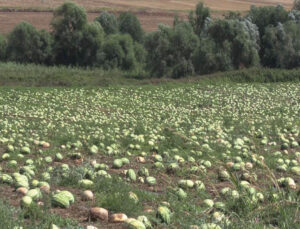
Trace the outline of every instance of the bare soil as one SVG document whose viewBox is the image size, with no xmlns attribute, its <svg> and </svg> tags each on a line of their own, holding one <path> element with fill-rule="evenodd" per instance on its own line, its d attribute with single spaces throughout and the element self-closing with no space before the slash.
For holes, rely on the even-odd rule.
<svg viewBox="0 0 300 229">
<path fill-rule="evenodd" d="M 88 11 L 88 18 L 90 22 L 98 16 L 100 11 L 105 9 L 113 12 L 118 15 L 121 11 L 133 11 L 139 18 L 144 29 L 148 32 L 155 31 L 160 23 L 172 25 L 174 16 L 177 14 L 182 17 L 186 17 L 189 11 L 194 9 L 196 4 L 198 3 L 198 0 L 187 0 L 183 1 L 175 0 L 166 0 L 162 1 L 156 0 L 150 0 L 146 1 L 142 0 L 132 0 L 128 1 L 120 0 L 72 0 L 82 6 Z M 11 31 L 13 27 L 22 21 L 26 21 L 32 24 L 39 29 L 43 29 L 50 30 L 50 24 L 52 17 L 52 11 L 64 2 L 63 0 L 0 0 L 0 10 L 6 12 L 0 12 L 0 32 L 5 34 Z M 280 4 L 289 10 L 292 6 L 293 0 L 225 0 L 203 0 L 206 6 L 210 7 L 212 9 L 214 18 L 221 16 L 227 11 L 239 11 L 243 13 L 250 9 L 250 5 L 267 6 Z"/>
</svg>

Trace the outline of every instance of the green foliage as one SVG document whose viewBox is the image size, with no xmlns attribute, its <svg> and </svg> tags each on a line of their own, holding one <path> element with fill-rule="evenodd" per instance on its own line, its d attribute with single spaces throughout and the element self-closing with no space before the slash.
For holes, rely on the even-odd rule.
<svg viewBox="0 0 300 229">
<path fill-rule="evenodd" d="M 270 25 L 276 26 L 279 23 L 283 23 L 287 21 L 288 19 L 288 11 L 287 11 L 280 5 L 276 5 L 278 6 L 274 6 L 260 7 L 252 6 L 249 12 L 248 16 L 251 18 L 252 22 L 258 26 L 261 37 L 264 35 L 264 31 L 267 26 Z"/>
<path fill-rule="evenodd" d="M 115 68 L 119 68 L 125 70 L 130 70 L 134 69 L 136 65 L 136 61 L 134 49 L 134 46 L 132 38 L 127 34 L 116 34 L 108 36 L 104 43 L 103 48 L 101 52 L 98 57 L 99 61 L 98 60 L 99 65 L 104 67 L 106 69 Z"/>
<path fill-rule="evenodd" d="M 196 73 L 201 74 L 207 74 L 218 71 L 227 71 L 233 69 L 232 64 L 230 52 L 231 52 L 230 47 L 230 45 L 227 40 L 225 43 L 224 41 L 222 49 L 219 48 L 214 41 L 209 38 L 205 39 L 202 39 L 193 54 L 193 65 L 194 63 Z"/>
<path fill-rule="evenodd" d="M 196 74 L 207 74 L 219 71 L 224 71 L 259 66 L 259 65 L 278 68 L 293 68 L 299 66 L 299 53 L 300 43 L 298 43 L 300 14 L 297 7 L 298 1 L 295 1 L 294 8 L 289 12 L 279 5 L 275 7 L 259 7 L 253 6 L 246 17 L 242 17 L 240 13 L 230 12 L 224 15 L 225 19 L 214 20 L 210 18 L 210 10 L 201 2 L 197 4 L 195 11 L 190 13 L 187 22 L 182 18 L 175 16 L 172 28 L 160 24 L 157 31 L 145 35 L 137 16 L 130 12 L 122 12 L 118 19 L 111 13 L 104 11 L 97 17 L 93 23 L 88 23 L 87 15 L 84 9 L 71 2 L 66 2 L 55 10 L 51 24 L 53 33 L 49 34 L 44 30 L 38 31 L 31 25 L 24 22 L 17 26 L 6 39 L 0 36 L 0 61 L 12 61 L 22 63 L 32 63 L 50 65 L 54 64 L 61 65 L 84 67 L 99 67 L 105 69 L 119 69 L 125 72 L 125 76 L 136 78 L 155 77 L 167 77 L 178 78 Z"/>
<path fill-rule="evenodd" d="M 92 22 L 94 23 L 87 24 L 83 29 L 82 33 L 82 37 L 80 47 L 81 52 L 80 55 L 80 61 L 79 65 L 84 66 L 92 66 L 97 65 L 97 56 L 104 41 L 104 32 L 101 26 L 98 22 Z"/>
<path fill-rule="evenodd" d="M 270 25 L 266 30 L 262 42 L 264 49 L 264 55 L 262 58 L 262 63 L 266 66 L 270 67 L 285 68 L 291 68 L 298 67 L 300 62 L 300 44 L 299 40 L 300 30 L 299 23 L 291 22 L 284 25 L 280 24 L 275 27 Z"/>
<path fill-rule="evenodd" d="M 21 219 L 15 218 L 15 215 L 16 211 L 6 203 L 0 201 L 0 217 L 1 227 L 4 229 L 10 229 L 15 227 L 19 225 L 22 223 Z M 19 211 L 16 212 L 19 213 Z"/>
<path fill-rule="evenodd" d="M 118 23 L 117 19 L 114 14 L 110 13 L 106 11 L 103 11 L 95 20 L 99 22 L 104 30 L 106 34 L 114 34 L 118 32 Z"/>
<path fill-rule="evenodd" d="M 300 9 L 300 1 L 298 0 L 294 0 L 293 6 L 292 9 L 295 10 L 299 11 Z"/>
<path fill-rule="evenodd" d="M 63 86 L 68 87 L 75 86 L 80 87 L 87 86 L 103 86 L 125 84 L 139 84 L 139 81 L 130 80 L 125 78 L 126 75 L 131 76 L 132 72 L 126 72 L 119 70 L 113 70 L 105 71 L 102 69 L 97 68 L 89 69 L 85 69 L 76 67 L 56 66 L 46 66 L 30 64 L 20 64 L 9 62 L 7 63 L 0 63 L 0 85 L 13 86 L 11 85 L 20 86 L 56 86 L 54 87 Z"/>
<path fill-rule="evenodd" d="M 83 36 L 83 32 L 82 32 L 87 24 L 87 16 L 85 10 L 71 2 L 65 3 L 54 11 L 54 16 L 51 23 L 53 31 L 54 41 L 54 47 L 55 59 L 56 63 L 60 64 L 71 65 L 79 65 L 81 61 L 81 44 Z"/>
<path fill-rule="evenodd" d="M 251 39 L 250 35 L 241 21 L 237 20 L 217 20 L 209 26 L 208 31 L 208 38 L 202 39 L 199 46 L 194 53 L 194 65 L 198 73 L 202 74 L 205 73 L 210 73 L 214 71 L 221 71 L 233 69 L 239 69 L 239 68 L 255 66 L 259 64 L 259 59 L 258 52 L 255 40 Z"/>
<path fill-rule="evenodd" d="M 0 61 L 4 61 L 6 58 L 6 52 L 7 42 L 5 38 L 0 34 Z"/>
<path fill-rule="evenodd" d="M 129 12 L 122 12 L 119 17 L 118 22 L 119 20 L 119 29 L 121 33 L 125 34 L 129 34 L 132 38 L 133 40 L 138 42 L 142 42 L 144 37 L 144 32 L 138 19 L 133 13 Z"/>
<path fill-rule="evenodd" d="M 77 31 L 83 29 L 87 22 L 87 16 L 85 10 L 81 7 L 77 6 L 76 4 L 71 2 L 66 2 L 68 3 L 65 3 L 59 7 L 54 11 L 54 16 L 52 20 L 51 24 L 54 30 L 54 35 L 58 35 L 58 33 L 68 33 L 73 31 Z"/>
<path fill-rule="evenodd" d="M 28 229 L 49 229 L 53 223 L 54 225 L 65 227 L 71 227 L 75 229 L 81 229 L 76 222 L 72 220 L 67 218 L 63 218 L 53 214 L 50 214 L 49 210 L 49 206 L 46 199 L 43 199 L 45 206 L 43 207 L 39 207 L 36 205 L 32 206 L 32 208 L 28 209 L 20 209 L 12 207 L 8 203 L 0 201 L 0 211 L 1 229 L 21 228 Z"/>
<path fill-rule="evenodd" d="M 224 19 L 242 19 L 241 13 L 239 12 L 234 11 L 230 11 L 226 13 L 225 13 L 224 17 L 226 18 Z"/>
<path fill-rule="evenodd" d="M 210 12 L 209 8 L 203 6 L 205 5 L 201 2 L 199 2 L 196 6 L 195 12 L 191 11 L 189 15 L 189 21 L 193 28 L 195 33 L 198 35 L 200 35 L 203 29 L 205 22 L 206 19 L 210 17 Z"/>
<path fill-rule="evenodd" d="M 137 42 L 134 42 L 134 50 L 135 56 L 137 61 L 141 63 L 144 63 L 146 60 L 147 53 L 143 45 Z"/>
<path fill-rule="evenodd" d="M 299 69 L 288 70 L 282 69 L 255 68 L 249 68 L 251 69 L 247 69 L 231 71 L 219 73 L 216 73 L 212 75 L 209 75 L 207 79 L 217 82 L 221 81 L 226 82 L 246 83 L 255 82 L 263 83 L 284 82 L 300 82 L 300 78 Z"/>
<path fill-rule="evenodd" d="M 17 62 L 22 63 L 28 63 L 47 64 L 51 63 L 52 55 L 52 39 L 50 35 L 45 30 L 37 31 L 32 25 L 25 22 L 22 22 L 14 28 L 14 30 L 9 34 L 7 48 L 7 56 L 8 60 Z"/>
<path fill-rule="evenodd" d="M 122 212 L 129 216 L 136 216 L 143 208 L 142 201 L 149 200 L 153 201 L 155 197 L 140 190 L 132 188 L 132 187 L 117 177 L 114 176 L 110 179 L 104 178 L 100 178 L 96 181 L 94 189 L 96 193 L 96 200 L 99 206 L 105 208 L 114 213 L 118 213 Z M 139 200 L 137 203 L 133 198 L 128 198 L 131 191 L 136 194 Z"/>
<path fill-rule="evenodd" d="M 173 28 L 168 27 L 163 25 L 159 26 L 159 31 L 149 34 L 146 39 L 145 44 L 146 50 L 148 51 L 147 62 L 147 66 L 151 74 L 159 77 L 166 76 L 176 78 L 182 77 L 188 75 L 194 74 L 194 69 L 191 58 L 192 50 L 197 47 L 198 39 L 194 33 L 192 27 L 188 23 L 183 22 L 179 23 Z"/>
</svg>

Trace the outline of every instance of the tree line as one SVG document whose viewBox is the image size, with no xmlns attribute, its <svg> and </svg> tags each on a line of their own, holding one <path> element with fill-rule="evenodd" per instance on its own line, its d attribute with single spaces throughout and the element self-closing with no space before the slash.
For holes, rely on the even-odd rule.
<svg viewBox="0 0 300 229">
<path fill-rule="evenodd" d="M 280 6 L 257 7 L 253 5 L 247 15 L 243 16 L 235 12 L 228 12 L 223 19 L 212 19 L 210 9 L 199 3 L 186 20 L 178 17 L 174 18 L 173 26 L 159 25 L 157 31 L 148 34 L 144 32 L 138 19 L 133 13 L 123 12 L 118 17 L 104 10 L 93 22 L 88 22 L 86 13 L 84 9 L 71 2 L 64 3 L 54 11 L 51 23 L 51 32 L 37 29 L 32 25 L 24 21 L 18 25 L 6 36 L 0 36 L 0 61 L 11 61 L 19 63 L 32 63 L 46 65 L 61 65 L 85 67 L 97 67 L 105 69 L 118 69 L 133 72 L 138 76 L 165 77 L 177 78 L 195 74 L 207 74 L 219 71 L 224 71 L 259 66 L 274 68 L 295 68 L 300 66 L 300 0 L 296 0 L 293 9 L 289 11 Z"/>
</svg>

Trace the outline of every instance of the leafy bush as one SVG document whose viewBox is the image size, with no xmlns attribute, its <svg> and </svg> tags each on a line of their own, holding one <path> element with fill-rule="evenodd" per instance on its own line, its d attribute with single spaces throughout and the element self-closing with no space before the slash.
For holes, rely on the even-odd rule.
<svg viewBox="0 0 300 229">
<path fill-rule="evenodd" d="M 106 34 L 114 34 L 118 32 L 118 23 L 117 19 L 114 14 L 110 13 L 106 11 L 103 11 L 95 20 L 100 23 L 100 24 L 104 30 Z"/>
<path fill-rule="evenodd" d="M 188 75 L 194 74 L 194 69 L 191 58 L 193 49 L 197 48 L 198 39 L 196 35 L 194 34 L 193 29 L 190 24 L 183 22 L 180 23 L 176 24 L 174 28 L 169 27 L 161 25 L 158 31 L 150 34 L 147 37 L 145 43 L 146 50 L 148 51 L 147 62 L 147 66 L 151 74 L 159 77 L 166 76 L 176 78 L 182 77 Z"/>
<path fill-rule="evenodd" d="M 189 14 L 188 21 L 175 16 L 173 27 L 159 25 L 158 30 L 152 33 L 145 34 L 137 17 L 129 12 L 122 12 L 117 20 L 114 14 L 104 11 L 97 17 L 93 23 L 88 23 L 87 15 L 84 9 L 71 2 L 65 3 L 56 9 L 51 24 L 53 33 L 49 34 L 45 30 L 39 31 L 29 24 L 24 22 L 17 26 L 6 39 L 0 36 L 0 61 L 12 61 L 20 63 L 52 64 L 83 67 L 99 67 L 105 69 L 118 69 L 126 71 L 125 75 L 136 78 L 144 78 L 148 76 L 157 77 L 168 77 L 177 78 L 195 74 L 203 74 L 259 66 L 259 65 L 278 68 L 293 68 L 299 66 L 299 53 L 300 43 L 298 42 L 299 32 L 300 12 L 296 0 L 291 11 L 285 10 L 282 6 L 260 7 L 252 6 L 250 12 L 244 18 L 240 13 L 230 12 L 222 19 L 213 20 L 210 16 L 210 10 L 202 3 L 198 3 L 194 11 Z"/>
<path fill-rule="evenodd" d="M 206 74 L 218 71 L 227 71 L 232 69 L 233 68 L 232 64 L 231 55 L 230 56 L 231 49 L 230 45 L 228 41 L 224 42 L 223 45 L 222 49 L 219 48 L 214 41 L 209 38 L 205 38 L 207 39 L 202 39 L 199 43 L 198 47 L 195 50 L 193 54 L 193 65 L 194 63 L 196 73 L 201 74 Z"/>
<path fill-rule="evenodd" d="M 299 41 L 300 29 L 298 24 L 294 22 L 289 22 L 284 25 L 279 23 L 276 27 L 270 26 L 266 29 L 265 34 L 263 38 L 262 43 L 264 47 L 264 55 L 262 58 L 262 62 L 264 66 L 282 68 L 292 68 L 300 66 L 300 43 Z"/>
<path fill-rule="evenodd" d="M 101 52 L 98 57 L 98 64 L 106 69 L 115 68 L 120 68 L 124 70 L 130 70 L 134 69 L 136 65 L 136 61 L 133 42 L 132 38 L 127 34 L 114 34 L 116 35 L 111 35 L 107 37 L 106 41 L 104 43 L 103 48 Z"/>
<path fill-rule="evenodd" d="M 248 16 L 252 21 L 252 22 L 258 26 L 261 37 L 264 35 L 264 31 L 267 26 L 271 25 L 275 26 L 279 23 L 283 23 L 287 21 L 288 19 L 288 11 L 287 11 L 280 5 L 276 5 L 278 6 L 274 6 L 260 7 L 252 6 L 249 12 Z"/>
<path fill-rule="evenodd" d="M 298 0 L 294 0 L 293 7 L 292 9 L 295 10 L 299 11 L 300 9 L 300 1 Z"/>
<path fill-rule="evenodd" d="M 208 73 L 214 71 L 221 71 L 233 69 L 239 69 L 239 68 L 255 66 L 259 64 L 258 47 L 255 40 L 251 39 L 250 33 L 243 21 L 235 20 L 217 20 L 208 27 L 208 33 L 207 38 L 204 38 L 200 44 L 201 46 L 197 48 L 194 54 L 194 65 L 198 73 Z"/>
<path fill-rule="evenodd" d="M 82 37 L 80 47 L 81 51 L 80 56 L 81 57 L 79 63 L 82 66 L 93 66 L 97 64 L 97 56 L 104 41 L 104 32 L 101 26 L 98 22 L 92 22 L 94 23 L 87 24 L 83 29 L 82 33 Z"/>
<path fill-rule="evenodd" d="M 0 34 L 0 61 L 4 61 L 6 58 L 6 52 L 7 42 L 5 38 Z"/>
<path fill-rule="evenodd" d="M 133 13 L 129 12 L 124 12 L 122 13 L 121 13 L 118 20 L 119 20 L 119 29 L 121 33 L 130 35 L 134 41 L 141 42 L 143 41 L 144 33 L 144 32 L 138 19 Z"/>
<path fill-rule="evenodd" d="M 54 16 L 51 23 L 53 30 L 54 42 L 54 46 L 55 60 L 57 64 L 74 65 L 78 65 L 81 61 L 81 47 L 83 35 L 83 30 L 87 24 L 87 17 L 86 13 L 84 9 L 78 6 L 73 3 L 68 2 L 57 8 L 54 12 Z"/>
<path fill-rule="evenodd" d="M 7 56 L 8 60 L 17 62 L 22 63 L 28 63 L 47 64 L 51 63 L 52 55 L 52 39 L 50 35 L 44 30 L 38 31 L 32 25 L 25 22 L 22 22 L 14 28 L 14 30 L 9 34 L 7 48 Z"/>
<path fill-rule="evenodd" d="M 200 35 L 202 31 L 205 24 L 205 20 L 210 17 L 210 12 L 209 8 L 203 6 L 205 5 L 201 2 L 196 5 L 196 7 L 195 12 L 191 11 L 189 15 L 189 22 L 192 26 L 194 30 L 194 32 L 198 35 Z"/>
</svg>

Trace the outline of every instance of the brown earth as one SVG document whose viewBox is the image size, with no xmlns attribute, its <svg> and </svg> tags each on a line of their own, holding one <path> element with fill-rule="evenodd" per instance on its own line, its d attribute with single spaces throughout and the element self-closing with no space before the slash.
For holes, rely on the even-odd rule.
<svg viewBox="0 0 300 229">
<path fill-rule="evenodd" d="M 199 0 L 166 0 L 162 1 L 158 0 L 131 0 L 127 1 L 121 0 L 74 0 L 72 1 L 82 6 L 88 10 L 93 10 L 101 8 L 107 8 L 117 10 L 140 10 L 144 9 L 158 11 L 156 10 L 173 11 L 180 11 L 193 9 Z M 293 0 L 221 0 L 203 0 L 204 3 L 213 10 L 217 10 L 221 11 L 228 10 L 244 11 L 248 10 L 251 5 L 257 5 L 261 6 L 282 4 L 285 8 L 291 8 Z M 27 9 L 31 8 L 42 9 L 52 9 L 62 4 L 65 0 L 0 0 L 0 7 L 11 7 Z"/>
<path fill-rule="evenodd" d="M 117 14 L 122 11 L 132 11 L 137 14 L 144 29 L 148 32 L 156 30 L 158 24 L 162 23 L 164 24 L 171 25 L 176 14 L 183 17 L 186 17 L 188 11 L 194 9 L 198 1 L 199 0 L 187 0 L 183 1 L 175 0 L 166 0 L 162 1 L 156 0 L 150 0 L 146 1 L 142 0 L 132 0 L 128 1 L 120 0 L 72 0 L 76 3 L 84 7 L 89 12 L 88 15 L 89 20 L 91 21 L 98 16 L 100 11 L 104 9 L 115 12 Z M 39 29 L 50 29 L 49 24 L 53 15 L 51 11 L 64 2 L 63 0 L 0 0 L 0 29 L 0 33 L 8 33 L 16 25 L 22 21 L 26 21 L 34 25 Z M 248 11 L 251 5 L 264 6 L 282 4 L 285 8 L 290 9 L 292 6 L 293 0 L 239 0 L 222 0 L 221 2 L 218 0 L 203 0 L 206 6 L 210 7 L 212 9 L 214 17 L 221 16 L 227 11 L 238 11 L 243 12 Z M 14 12 L 16 11 L 23 11 L 21 12 Z"/>
<path fill-rule="evenodd" d="M 28 22 L 34 25 L 36 28 L 50 30 L 50 24 L 52 17 L 52 12 L 0 12 L 0 33 L 7 33 L 11 31 L 13 27 L 22 21 Z M 148 32 L 154 31 L 160 23 L 170 25 L 173 23 L 173 19 L 176 14 L 169 12 L 160 13 L 160 12 L 151 13 L 147 12 L 142 13 L 137 11 L 137 15 L 144 29 Z M 94 20 L 100 13 L 88 13 L 88 17 L 89 21 Z M 182 12 L 181 15 L 185 15 Z"/>
</svg>

